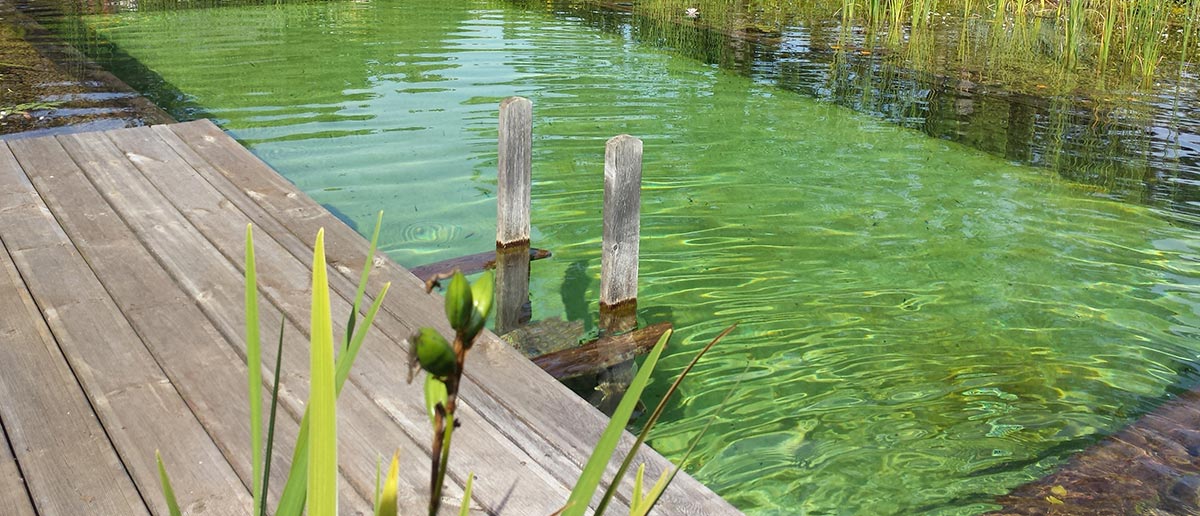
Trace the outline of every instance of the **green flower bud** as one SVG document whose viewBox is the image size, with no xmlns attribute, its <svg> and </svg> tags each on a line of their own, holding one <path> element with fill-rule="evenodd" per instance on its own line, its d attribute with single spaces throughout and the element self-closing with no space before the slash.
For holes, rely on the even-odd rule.
<svg viewBox="0 0 1200 516">
<path fill-rule="evenodd" d="M 453 373 L 456 367 L 456 356 L 452 347 L 436 330 L 428 327 L 420 328 L 420 332 L 412 337 L 413 343 L 416 347 L 417 358 L 422 368 L 431 375 L 440 378 L 446 377 Z"/>
<path fill-rule="evenodd" d="M 494 299 L 494 281 L 495 273 L 490 270 L 485 273 L 471 285 L 473 308 L 480 318 L 486 320 L 492 308 Z"/>
<path fill-rule="evenodd" d="M 469 322 L 472 306 L 472 293 L 468 282 L 461 272 L 455 271 L 447 289 L 445 297 L 445 307 L 447 317 L 452 328 L 458 331 L 464 330 Z"/>
</svg>

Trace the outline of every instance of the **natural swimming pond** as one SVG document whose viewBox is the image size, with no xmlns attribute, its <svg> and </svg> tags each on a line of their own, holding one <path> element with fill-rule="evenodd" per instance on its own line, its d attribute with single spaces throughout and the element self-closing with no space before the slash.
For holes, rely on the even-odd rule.
<svg viewBox="0 0 1200 516">
<path fill-rule="evenodd" d="M 993 497 L 1052 470 L 1068 457 L 1157 405 L 1169 392 L 1196 384 L 1200 326 L 1200 242 L 1191 203 L 1122 202 L 1103 189 L 884 121 L 640 41 L 616 19 L 605 31 L 588 19 L 497 1 L 372 0 L 239 6 L 86 16 L 78 20 L 91 32 L 76 43 L 180 118 L 211 117 L 301 188 L 365 230 L 379 208 L 387 211 L 382 245 L 399 263 L 412 266 L 492 248 L 494 229 L 496 105 L 506 95 L 523 95 L 535 101 L 533 241 L 556 255 L 532 266 L 533 314 L 586 320 L 597 310 L 603 141 L 625 132 L 645 139 L 640 314 L 647 321 L 672 320 L 678 329 L 674 350 L 658 374 L 660 390 L 696 349 L 735 320 L 742 324 L 689 378 L 651 443 L 667 456 L 679 456 L 735 383 L 740 385 L 688 465 L 693 474 L 749 514 L 973 514 L 992 508 Z"/>
</svg>

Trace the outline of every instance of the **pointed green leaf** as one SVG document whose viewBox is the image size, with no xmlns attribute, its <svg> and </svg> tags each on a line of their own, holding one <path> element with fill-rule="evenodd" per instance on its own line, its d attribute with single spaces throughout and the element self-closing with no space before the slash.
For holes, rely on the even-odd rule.
<svg viewBox="0 0 1200 516">
<path fill-rule="evenodd" d="M 156 459 L 163 495 L 169 511 L 169 516 L 180 516 L 181 512 L 179 507 L 168 475 L 163 463 L 160 453 L 156 449 Z"/>
<path fill-rule="evenodd" d="M 370 307 L 361 327 L 356 331 L 346 350 L 337 357 L 335 377 L 335 383 L 336 393 L 340 393 L 347 379 L 368 331 L 390 288 L 391 282 L 384 284 Z"/>
<path fill-rule="evenodd" d="M 259 509 L 262 505 L 263 492 L 262 487 L 263 454 L 262 431 L 262 389 L 261 348 L 259 330 L 256 267 L 251 224 L 247 224 L 245 235 L 245 290 L 244 295 L 248 393 L 250 418 L 252 475 L 252 493 L 256 515 L 261 516 Z"/>
<path fill-rule="evenodd" d="M 474 477 L 473 472 L 469 474 L 465 485 L 463 498 L 460 507 L 459 516 L 469 516 L 471 502 L 471 498 L 473 486 L 473 479 Z"/>
<path fill-rule="evenodd" d="M 609 502 L 615 494 L 619 481 L 627 470 L 640 447 L 644 442 L 661 415 L 670 399 L 674 394 L 683 380 L 707 352 L 738 326 L 734 323 L 719 334 L 695 355 L 691 361 L 678 376 L 663 396 L 638 435 L 634 443 L 627 452 L 614 477 L 614 481 L 609 486 L 597 507 L 597 514 L 602 514 Z"/>
<path fill-rule="evenodd" d="M 435 407 L 439 404 L 446 404 L 448 397 L 448 393 L 447 388 L 444 382 L 430 374 L 426 374 L 424 386 L 425 402 L 428 414 L 431 424 L 435 421 Z"/>
<path fill-rule="evenodd" d="M 397 516 L 398 509 L 397 504 L 397 496 L 399 480 L 398 477 L 398 458 L 399 452 L 397 451 L 393 456 L 388 471 L 387 477 L 384 483 L 383 490 L 376 508 L 375 516 Z"/>
<path fill-rule="evenodd" d="M 356 327 L 356 321 L 361 305 L 370 272 L 373 268 L 378 239 L 382 221 L 383 213 L 382 210 L 377 213 L 377 218 L 370 242 L 370 246 L 367 254 L 366 261 L 360 274 L 360 280 L 356 292 L 353 305 L 346 328 L 346 334 L 344 340 L 345 346 L 349 346 L 351 338 L 354 334 Z"/>
<path fill-rule="evenodd" d="M 335 366 L 334 361 L 333 339 L 327 273 L 324 249 L 324 229 L 318 231 L 314 251 L 312 289 L 310 359 L 310 395 L 308 411 L 310 416 L 308 480 L 308 515 L 313 516 L 337 516 L 338 496 Z"/>
<path fill-rule="evenodd" d="M 278 401 L 278 395 L 280 380 L 282 356 L 286 318 L 281 318 L 277 348 L 276 360 L 274 369 L 267 437 L 264 465 L 262 476 L 262 487 L 261 491 L 264 495 L 256 506 L 259 516 L 267 515 L 267 497 L 264 493 L 269 493 L 269 484 L 273 451 Z"/>
<path fill-rule="evenodd" d="M 582 516 L 588 507 L 589 502 L 600 482 L 605 469 L 613 454 L 641 394 L 648 383 L 653 370 L 672 333 L 669 329 L 652 349 L 622 398 L 570 494 L 563 516 Z M 618 483 L 620 478 L 615 478 L 612 483 Z M 597 516 L 601 513 L 598 506 Z"/>
</svg>

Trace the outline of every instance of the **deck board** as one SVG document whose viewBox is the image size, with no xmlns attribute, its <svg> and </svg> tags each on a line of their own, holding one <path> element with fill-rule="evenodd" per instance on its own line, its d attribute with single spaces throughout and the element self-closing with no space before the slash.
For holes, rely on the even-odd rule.
<svg viewBox="0 0 1200 516">
<path fill-rule="evenodd" d="M 11 516 L 35 516 L 35 512 L 24 480 L 17 462 L 13 455 L 8 443 L 6 431 L 0 425 L 0 507 L 5 507 Z"/>
<path fill-rule="evenodd" d="M 227 514 L 247 513 L 247 490 L 138 334 L 92 271 L 119 266 L 121 261 L 86 261 L 67 236 L 59 233 L 58 238 L 34 246 L 13 237 L 12 257 L 54 335 L 148 506 L 160 513 L 167 509 L 161 496 L 152 496 L 158 491 L 159 477 L 155 463 L 155 448 L 159 449 L 181 493 L 186 493 L 194 505 Z M 30 178 L 42 192 L 42 200 L 56 199 L 61 209 L 53 211 L 30 205 L 27 209 L 37 209 L 43 220 L 31 217 L 6 227 L 33 232 L 49 224 L 58 224 L 55 216 L 104 217 L 106 206 L 96 193 L 75 162 L 53 138 L 14 141 L 8 145 L 25 170 L 38 170 Z M 136 243 L 107 242 L 104 234 L 88 235 L 89 240 L 114 247 L 113 252 L 123 256 L 135 251 Z M 165 284 L 148 286 L 152 289 L 165 288 Z"/>
<path fill-rule="evenodd" d="M 572 484 L 607 422 L 604 416 L 558 382 L 531 382 L 524 379 L 550 376 L 488 331 L 474 349 L 460 397 L 518 446 L 544 461 L 561 482 Z M 171 131 L 194 147 L 205 160 L 295 234 L 313 233 L 324 226 L 329 260 L 341 274 L 357 279 L 353 272 L 366 260 L 367 244 L 359 235 L 277 174 L 266 173 L 270 169 L 231 140 L 221 138 L 225 134 L 207 120 L 155 128 L 161 132 Z M 367 292 L 376 292 L 383 281 L 391 281 L 398 296 L 389 295 L 384 307 L 392 318 L 411 327 L 432 326 L 448 336 L 451 331 L 442 313 L 440 295 L 425 295 L 421 281 L 390 259 L 381 259 Z M 659 510 L 664 514 L 721 514 L 732 510 L 732 506 L 690 477 L 682 473 L 663 497 Z M 654 478 L 670 464 L 656 453 L 647 451 L 638 458 L 647 464 L 647 477 Z M 631 491 L 632 479 L 626 477 L 620 497 Z M 632 444 L 632 437 L 626 434 L 622 450 Z M 615 472 L 616 464 L 611 464 L 608 472 Z M 389 323 L 379 322 L 385 329 Z"/>
<path fill-rule="evenodd" d="M 149 514 L 113 446 L 27 289 L 10 255 L 12 234 L 19 229 L 11 222 L 28 217 L 25 206 L 33 206 L 38 197 L 23 192 L 25 187 L 33 189 L 6 145 L 0 145 L 0 226 L 4 245 L 0 252 L 0 321 L 0 334 L 5 335 L 5 345 L 0 346 L 0 363 L 4 364 L 4 374 L 0 374 L 0 416 L 31 498 L 39 512 L 45 514 Z M 53 235 L 54 226 L 42 230 Z M 76 471 L 88 471 L 89 475 L 79 476 Z"/>
<path fill-rule="evenodd" d="M 0 454 L 0 496 L 28 497 L 40 513 L 163 514 L 153 464 L 153 448 L 162 446 L 182 503 L 222 514 L 245 513 L 249 480 L 242 305 L 243 230 L 254 224 L 264 341 L 272 341 L 281 321 L 285 328 L 279 453 L 269 499 L 276 500 L 307 392 L 308 279 L 316 230 L 325 227 L 336 333 L 349 310 L 368 243 L 208 121 L 188 123 L 0 143 L 0 242 L 11 244 L 0 258 L 8 272 L 0 276 L 0 309 L 29 317 L 5 318 L 1 330 L 17 335 L 20 346 L 0 348 L 2 363 L 29 363 L 38 374 L 0 375 L 0 399 L 75 406 L 72 417 L 42 413 L 29 403 L 0 401 L 0 420 L 12 444 L 15 463 Z M 471 355 L 462 395 L 445 510 L 456 512 L 467 473 L 476 474 L 471 512 L 498 514 L 549 514 L 560 507 L 606 421 L 603 416 L 487 331 Z M 401 506 L 408 512 L 422 512 L 427 488 L 430 431 L 419 384 L 406 384 L 407 338 L 417 327 L 432 326 L 448 334 L 439 296 L 426 294 L 419 279 L 387 258 L 375 260 L 368 296 L 390 280 L 394 285 L 338 403 L 343 514 L 369 513 L 377 460 L 401 449 Z M 686 475 L 680 475 L 656 512 L 663 514 L 739 514 L 730 505 Z M 63 487 L 64 458 L 78 453 L 95 464 L 85 483 L 71 477 L 71 488 L 95 491 L 85 511 Z M 649 449 L 642 454 L 651 475 L 669 464 Z M 275 346 L 264 346 L 264 374 L 269 379 Z M 45 385 L 43 370 L 55 373 L 50 386 Z M 623 511 L 628 498 L 620 498 L 612 509 Z"/>
</svg>

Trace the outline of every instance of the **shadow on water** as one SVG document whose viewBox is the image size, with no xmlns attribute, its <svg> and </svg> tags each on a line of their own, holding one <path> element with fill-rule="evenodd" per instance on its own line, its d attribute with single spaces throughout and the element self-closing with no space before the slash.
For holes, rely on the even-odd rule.
<svg viewBox="0 0 1200 516">
<path fill-rule="evenodd" d="M 668 48 L 684 56 L 742 74 L 751 79 L 850 108 L 943 139 L 966 144 L 1014 162 L 1052 169 L 1068 180 L 1094 188 L 1098 194 L 1118 200 L 1163 206 L 1178 220 L 1196 225 L 1200 217 L 1200 100 L 1193 94 L 1195 74 L 1182 73 L 1184 84 L 1168 84 L 1148 93 L 1112 94 L 1101 93 L 1041 96 L 1012 90 L 977 71 L 942 76 L 906 67 L 903 59 L 885 52 L 839 51 L 846 43 L 846 35 L 835 23 L 794 23 L 778 31 L 759 29 L 752 24 L 740 29 L 720 30 L 683 18 L 667 19 L 628 12 L 633 4 L 616 4 L 607 8 L 584 2 L 558 2 L 551 8 L 556 14 L 635 41 Z M 544 4 L 521 1 L 527 9 L 545 9 Z"/>
</svg>

